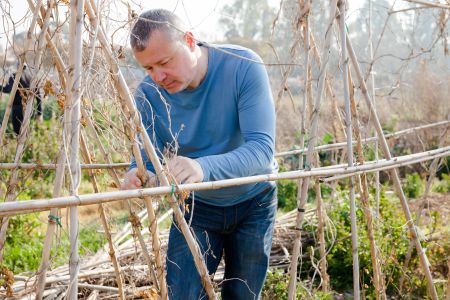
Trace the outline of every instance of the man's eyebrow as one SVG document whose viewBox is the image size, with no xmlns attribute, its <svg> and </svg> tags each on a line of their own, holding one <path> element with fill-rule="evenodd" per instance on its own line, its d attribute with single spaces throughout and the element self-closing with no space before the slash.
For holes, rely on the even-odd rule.
<svg viewBox="0 0 450 300">
<path fill-rule="evenodd" d="M 153 65 L 161 64 L 161 63 L 171 57 L 169 56 L 171 55 L 166 55 L 168 56 L 165 56 L 153 64 L 149 65 L 144 65 L 141 67 L 146 68 L 152 67 L 150 66 Z"/>
</svg>

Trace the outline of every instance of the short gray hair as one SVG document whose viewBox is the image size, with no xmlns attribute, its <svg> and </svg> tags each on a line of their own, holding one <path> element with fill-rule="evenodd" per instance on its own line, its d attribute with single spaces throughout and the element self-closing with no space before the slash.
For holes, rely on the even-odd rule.
<svg viewBox="0 0 450 300">
<path fill-rule="evenodd" d="M 140 15 L 134 25 L 131 31 L 130 42 L 132 49 L 139 52 L 145 50 L 152 33 L 156 30 L 162 31 L 168 34 L 171 39 L 181 38 L 184 33 L 184 24 L 179 17 L 170 11 L 163 9 L 153 9 L 145 12 Z"/>
</svg>

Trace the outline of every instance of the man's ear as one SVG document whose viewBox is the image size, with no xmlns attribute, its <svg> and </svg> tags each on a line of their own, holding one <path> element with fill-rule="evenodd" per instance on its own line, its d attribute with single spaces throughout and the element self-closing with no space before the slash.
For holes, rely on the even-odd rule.
<svg viewBox="0 0 450 300">
<path fill-rule="evenodd" d="M 186 42 L 189 48 L 192 50 L 195 48 L 196 42 L 194 37 L 192 33 L 192 32 L 187 31 L 184 35 L 184 39 Z"/>
</svg>

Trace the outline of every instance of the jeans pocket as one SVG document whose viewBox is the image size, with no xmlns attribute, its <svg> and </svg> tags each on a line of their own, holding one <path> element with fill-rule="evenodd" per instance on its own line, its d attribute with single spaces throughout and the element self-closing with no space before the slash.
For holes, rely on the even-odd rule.
<svg viewBox="0 0 450 300">
<path fill-rule="evenodd" d="M 277 199 L 277 189 L 276 185 L 267 188 L 260 193 L 256 196 L 254 198 L 255 201 L 258 206 L 263 208 L 268 207 L 272 205 L 276 205 L 278 200 Z"/>
</svg>

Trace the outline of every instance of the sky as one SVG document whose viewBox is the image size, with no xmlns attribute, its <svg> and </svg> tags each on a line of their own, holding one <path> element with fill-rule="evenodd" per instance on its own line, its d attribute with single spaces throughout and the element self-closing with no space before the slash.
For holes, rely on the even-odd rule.
<svg viewBox="0 0 450 300">
<path fill-rule="evenodd" d="M 221 37 L 220 30 L 218 30 L 218 21 L 220 17 L 220 8 L 226 4 L 231 2 L 231 0 L 165 0 L 139 1 L 131 0 L 129 2 L 133 10 L 139 13 L 151 8 L 164 8 L 173 11 L 187 23 L 199 37 L 206 40 L 214 40 Z M 31 13 L 28 8 L 27 0 L 9 0 L 10 6 L 10 14 L 13 21 L 22 24 L 16 27 L 16 32 L 27 31 L 31 20 Z M 5 50 L 6 38 L 13 35 L 12 24 L 8 17 L 2 15 L 0 26 L 0 47 Z M 127 10 L 122 1 L 110 1 L 116 4 L 105 6 L 109 11 L 111 19 L 119 19 L 124 20 L 127 15 Z M 6 1 L 1 0 L 2 12 L 8 6 Z M 271 2 L 278 2 L 275 0 L 271 0 Z M 23 22 L 25 16 L 27 21 Z"/>
<path fill-rule="evenodd" d="M 128 10 L 124 3 L 129 3 L 132 9 L 138 14 L 146 10 L 154 8 L 164 8 L 175 12 L 191 29 L 199 40 L 214 41 L 221 40 L 224 33 L 218 24 L 219 17 L 225 17 L 221 9 L 224 5 L 232 3 L 234 0 L 127 0 L 123 1 L 119 0 L 100 0 L 100 3 L 108 3 L 108 5 L 104 5 L 102 11 L 110 17 L 111 23 L 105 25 L 110 33 L 116 31 L 116 27 L 124 24 L 115 20 L 121 20 L 123 21 L 127 19 Z M 30 24 L 32 15 L 28 7 L 27 0 L 0 0 L 0 10 L 2 14 L 0 21 L 0 52 L 6 48 L 6 44 L 7 39 L 12 37 L 14 33 L 11 21 L 15 22 L 20 25 L 15 26 L 16 32 L 23 32 L 27 31 Z M 114 34 L 113 41 L 116 44 L 120 44 L 124 45 L 128 44 L 127 37 L 129 31 L 129 27 L 125 27 Z M 347 15 L 351 18 L 361 5 L 368 0 L 359 1 L 353 0 L 348 2 L 350 3 L 350 10 Z M 280 0 L 269 0 L 269 4 L 275 8 L 273 9 L 278 9 Z M 4 14 L 8 7 L 10 10 L 10 18 Z M 61 5 L 58 7 L 61 12 L 68 8 Z"/>
</svg>

